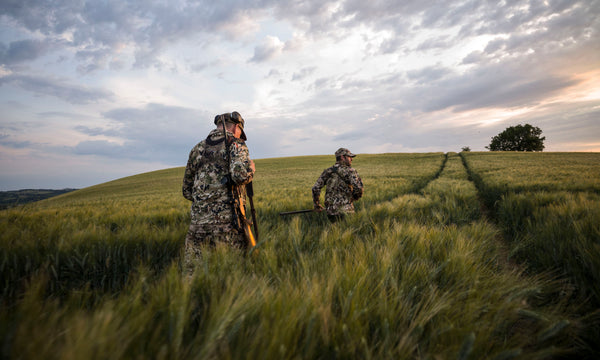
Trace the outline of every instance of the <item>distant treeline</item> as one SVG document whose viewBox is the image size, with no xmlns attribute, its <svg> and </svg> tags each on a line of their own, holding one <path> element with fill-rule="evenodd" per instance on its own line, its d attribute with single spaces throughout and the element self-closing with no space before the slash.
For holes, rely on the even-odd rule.
<svg viewBox="0 0 600 360">
<path fill-rule="evenodd" d="M 5 209 L 24 204 L 41 200 L 76 190 L 78 189 L 65 188 L 67 189 L 56 190 L 46 189 L 27 189 L 12 191 L 4 191 L 0 192 L 0 209 Z"/>
</svg>

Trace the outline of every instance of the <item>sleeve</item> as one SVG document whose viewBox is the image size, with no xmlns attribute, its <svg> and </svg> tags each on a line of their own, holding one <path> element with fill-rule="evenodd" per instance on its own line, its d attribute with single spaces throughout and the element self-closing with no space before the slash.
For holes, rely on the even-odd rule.
<svg viewBox="0 0 600 360">
<path fill-rule="evenodd" d="M 361 179 L 358 173 L 355 169 L 352 168 L 349 175 L 350 181 L 351 186 L 352 184 L 352 196 L 353 200 L 357 200 L 361 198 L 363 194 L 363 191 L 364 187 Z"/>
<path fill-rule="evenodd" d="M 320 196 L 321 190 L 325 185 L 327 178 L 328 169 L 325 169 L 312 187 L 313 203 L 318 204 Z"/>
<path fill-rule="evenodd" d="M 197 160 L 198 149 L 196 145 L 190 152 L 184 175 L 182 189 L 183 196 L 188 200 L 193 201 L 193 188 L 197 167 L 197 163 L 196 158 Z"/>
<path fill-rule="evenodd" d="M 230 173 L 233 182 L 238 185 L 244 185 L 249 183 L 253 180 L 254 172 L 250 166 L 249 150 L 243 141 L 237 139 L 230 145 L 230 155 L 231 159 L 230 166 Z"/>
</svg>

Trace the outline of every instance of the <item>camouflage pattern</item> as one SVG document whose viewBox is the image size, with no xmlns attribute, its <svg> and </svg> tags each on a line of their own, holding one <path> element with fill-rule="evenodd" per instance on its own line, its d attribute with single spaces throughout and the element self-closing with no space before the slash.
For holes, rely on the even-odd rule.
<svg viewBox="0 0 600 360">
<path fill-rule="evenodd" d="M 230 143 L 229 148 L 230 162 L 229 167 L 223 132 L 219 127 L 212 130 L 206 140 L 201 141 L 191 150 L 185 172 L 182 189 L 183 196 L 192 202 L 191 209 L 191 222 L 186 239 L 186 260 L 196 258 L 199 254 L 201 243 L 208 244 L 225 243 L 237 248 L 242 248 L 246 246 L 242 233 L 233 227 L 232 197 L 226 181 L 228 175 L 231 174 L 231 180 L 237 186 L 243 205 L 246 197 L 244 185 L 252 181 L 254 173 L 250 166 L 249 150 L 242 139 L 236 139 L 231 132 L 227 132 L 227 138 Z"/>
<path fill-rule="evenodd" d="M 336 216 L 350 213 L 354 213 L 354 206 L 353 202 L 361 198 L 363 193 L 363 182 L 355 169 L 347 165 L 338 162 L 331 167 L 324 170 L 312 188 L 313 200 L 315 204 L 319 204 L 321 189 L 326 185 L 325 203 L 324 203 L 328 216 Z"/>
<path fill-rule="evenodd" d="M 356 155 L 352 153 L 346 148 L 339 148 L 335 153 L 336 158 L 341 157 L 339 156 L 344 156 L 355 157 Z"/>
</svg>

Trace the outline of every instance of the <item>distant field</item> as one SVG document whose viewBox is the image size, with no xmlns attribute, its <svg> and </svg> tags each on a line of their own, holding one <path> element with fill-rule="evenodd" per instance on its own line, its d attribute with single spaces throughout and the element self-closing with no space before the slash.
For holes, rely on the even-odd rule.
<svg viewBox="0 0 600 360">
<path fill-rule="evenodd" d="M 5 209 L 16 206 L 45 199 L 62 194 L 76 190 L 77 189 L 64 189 L 60 190 L 40 189 L 22 189 L 24 190 L 8 191 L 0 191 L 0 209 Z"/>
<path fill-rule="evenodd" d="M 322 171 L 334 162 L 333 156 L 296 157 L 258 160 L 254 188 L 260 235 L 258 250 L 246 255 L 226 248 L 206 249 L 191 279 L 180 274 L 180 256 L 189 220 L 189 202 L 181 196 L 182 168 L 167 169 L 121 179 L 0 212 L 0 331 L 2 358 L 82 359 L 179 358 L 386 358 L 500 359 L 597 358 L 600 351 L 600 153 L 519 153 L 469 152 L 463 153 L 393 154 L 358 155 L 353 164 L 363 178 L 366 194 L 356 205 L 357 213 L 346 221 L 331 225 L 323 214 L 314 213 L 280 218 L 279 212 L 312 207 L 310 189 Z"/>
</svg>

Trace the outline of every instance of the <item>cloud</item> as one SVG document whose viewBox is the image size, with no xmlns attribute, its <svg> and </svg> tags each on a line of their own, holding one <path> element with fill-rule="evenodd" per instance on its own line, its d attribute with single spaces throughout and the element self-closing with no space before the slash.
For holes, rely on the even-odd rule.
<svg viewBox="0 0 600 360">
<path fill-rule="evenodd" d="M 73 149 L 75 154 L 80 155 L 92 155 L 113 158 L 129 158 L 133 157 L 127 154 L 133 151 L 132 146 L 123 146 L 116 143 L 103 140 L 94 140 L 90 141 L 83 141 L 77 144 Z"/>
<path fill-rule="evenodd" d="M 549 151 L 563 151 L 563 149 L 556 150 L 560 142 L 577 143 L 594 143 L 598 144 L 600 137 L 600 130 L 598 127 L 598 120 L 600 117 L 600 104 L 596 101 L 586 101 L 574 103 L 552 103 L 537 109 L 534 113 L 518 116 L 511 120 L 514 125 L 528 123 L 540 127 L 547 138 L 545 143 L 550 146 Z M 577 149 L 584 151 L 587 149 Z"/>
<path fill-rule="evenodd" d="M 467 65 L 472 64 L 483 63 L 487 62 L 487 58 L 486 57 L 482 51 L 473 51 L 463 58 L 461 65 Z"/>
<path fill-rule="evenodd" d="M 40 96 L 50 96 L 55 97 L 72 104 L 84 104 L 95 103 L 106 100 L 112 99 L 113 95 L 111 92 L 101 89 L 88 87 L 83 85 L 69 83 L 65 80 L 47 76 L 22 75 L 18 74 L 11 74 L 0 78 L 0 86 L 9 84 L 31 92 Z"/>
<path fill-rule="evenodd" d="M 466 37 L 487 34 L 515 34 L 505 41 L 509 49 L 517 50 L 527 45 L 537 48 L 545 41 L 553 41 L 558 44 L 597 33 L 599 5 L 597 1 L 561 1 L 537 2 L 518 0 L 502 3 L 488 3 L 469 0 L 445 2 L 431 0 L 394 2 L 349 0 L 326 2 L 311 0 L 302 2 L 269 0 L 258 2 L 249 2 L 240 0 L 224 1 L 182 1 L 175 3 L 150 2 L 142 6 L 136 1 L 109 0 L 105 1 L 64 1 L 56 3 L 26 0 L 3 2 L 0 6 L 0 12 L 32 33 L 42 33 L 49 39 L 67 39 L 63 44 L 74 49 L 84 71 L 106 68 L 117 59 L 124 46 L 134 50 L 136 66 L 146 67 L 160 62 L 159 56 L 166 48 L 187 38 L 208 43 L 222 39 L 232 41 L 260 30 L 259 20 L 271 13 L 277 18 L 288 22 L 298 30 L 298 36 L 306 39 L 325 36 L 344 37 L 342 30 L 366 26 L 378 30 L 388 30 L 392 34 L 381 46 L 382 53 L 393 53 L 416 32 L 425 29 L 448 29 L 460 27 L 459 35 L 454 39 L 450 36 L 434 37 L 421 43 L 415 50 L 420 51 L 449 45 Z M 276 36 L 268 35 L 263 43 L 255 47 L 251 62 L 262 62 L 274 58 L 284 47 Z M 13 61 L 30 59 L 44 52 L 43 41 L 26 40 L 23 44 L 13 44 L 12 57 Z M 295 40 L 285 46 L 293 48 Z"/>
<path fill-rule="evenodd" d="M 0 137 L 0 145 L 8 148 L 19 149 L 23 149 L 31 147 L 33 144 L 29 141 L 17 141 L 11 140 L 11 136 L 6 134 L 1 134 Z"/>
<path fill-rule="evenodd" d="M 153 65 L 159 61 L 157 57 L 166 47 L 183 39 L 210 33 L 217 29 L 223 29 L 224 35 L 229 36 L 244 29 L 242 26 L 232 28 L 232 24 L 248 25 L 252 6 L 242 1 L 213 2 L 209 1 L 194 2 L 182 1 L 177 3 L 145 2 L 113 0 L 101 1 L 82 1 L 70 0 L 50 3 L 31 0 L 22 1 L 5 1 L 0 4 L 0 12 L 30 32 L 43 34 L 49 38 L 62 38 L 67 39 L 66 45 L 76 50 L 77 57 L 85 64 L 82 69 L 98 69 L 106 66 L 111 58 L 118 56 L 124 46 L 132 48 L 136 54 L 135 65 L 142 67 Z"/>
<path fill-rule="evenodd" d="M 194 145 L 205 137 L 213 126 L 212 121 L 214 117 L 206 112 L 186 108 L 152 103 L 142 108 L 119 108 L 108 111 L 103 114 L 105 118 L 111 121 L 112 125 L 105 127 L 91 127 L 80 125 L 74 128 L 81 133 L 93 137 L 107 137 L 113 140 L 102 139 L 82 141 L 72 148 L 75 154 L 84 155 L 95 154 L 99 156 L 121 159 L 131 159 L 161 162 L 165 164 L 178 165 L 185 163 L 188 152 Z"/>
<path fill-rule="evenodd" d="M 281 53 L 285 45 L 279 38 L 272 36 L 267 36 L 261 45 L 256 46 L 254 50 L 254 56 L 248 61 L 251 62 L 260 63 L 274 58 Z"/>
<path fill-rule="evenodd" d="M 11 42 L 7 47 L 4 43 L 0 43 L 0 63 L 2 64 L 9 65 L 34 60 L 46 53 L 49 49 L 51 45 L 46 41 L 28 39 L 26 40 L 22 40 Z"/>
<path fill-rule="evenodd" d="M 536 121 L 550 141 L 588 139 L 598 133 L 597 114 L 598 85 L 594 85 L 600 62 L 600 2 L 581 0 L 516 0 L 496 2 L 469 0 L 372 1 L 352 0 L 326 1 L 311 0 L 211 1 L 67 0 L 61 1 L 13 0 L 0 2 L 0 25 L 3 29 L 0 48 L 0 110 L 6 120 L 0 126 L 0 144 L 13 153 L 47 154 L 97 162 L 176 166 L 185 163 L 189 149 L 210 131 L 214 114 L 203 109 L 238 109 L 249 116 L 247 133 L 252 156 L 261 157 L 330 153 L 343 144 L 355 151 L 458 151 L 462 145 L 482 150 L 490 138 L 514 122 Z M 24 91 L 43 101 L 21 97 Z M 17 126 L 19 131 L 7 128 L 9 123 Z M 31 158 L 32 170 L 37 163 Z"/>
<path fill-rule="evenodd" d="M 298 81 L 303 79 L 309 76 L 315 72 L 317 68 L 314 66 L 310 67 L 306 67 L 301 69 L 293 74 L 292 79 L 292 81 Z"/>
<path fill-rule="evenodd" d="M 452 70 L 438 65 L 439 66 L 434 66 L 422 68 L 418 70 L 407 71 L 407 78 L 417 84 L 423 85 L 429 83 L 433 82 L 438 81 L 452 74 Z"/>
<path fill-rule="evenodd" d="M 407 72 L 406 77 L 411 82 L 397 88 L 394 92 L 395 97 L 403 100 L 403 107 L 424 112 L 431 112 L 451 108 L 457 111 L 465 111 L 484 108 L 511 108 L 521 106 L 532 106 L 547 98 L 555 96 L 578 84 L 581 80 L 569 75 L 549 72 L 549 65 L 544 63 L 536 63 L 531 59 L 525 58 L 496 64 L 492 63 L 488 65 L 484 63 L 465 72 L 459 72 L 437 66 Z M 380 88 L 382 85 L 373 85 Z"/>
<path fill-rule="evenodd" d="M 88 135 L 93 137 L 98 136 L 102 136 L 113 137 L 117 138 L 121 135 L 120 131 L 116 128 L 89 127 L 82 125 L 77 125 L 73 129 L 83 134 Z"/>
<path fill-rule="evenodd" d="M 496 74 L 485 71 L 473 73 L 466 76 L 459 76 L 439 82 L 435 87 L 426 89 L 426 91 L 417 91 L 413 93 L 415 101 L 422 96 L 422 111 L 436 111 L 452 107 L 457 111 L 463 111 L 481 108 L 493 108 L 525 106 L 529 104 L 534 104 L 542 99 L 576 84 L 576 80 L 560 76 L 532 77 L 524 79 L 517 73 L 509 73 L 505 71 Z"/>
<path fill-rule="evenodd" d="M 430 38 L 424 41 L 417 46 L 415 50 L 418 51 L 427 51 L 433 49 L 443 49 L 451 47 L 453 45 L 451 41 L 449 36 L 441 36 Z"/>
</svg>

